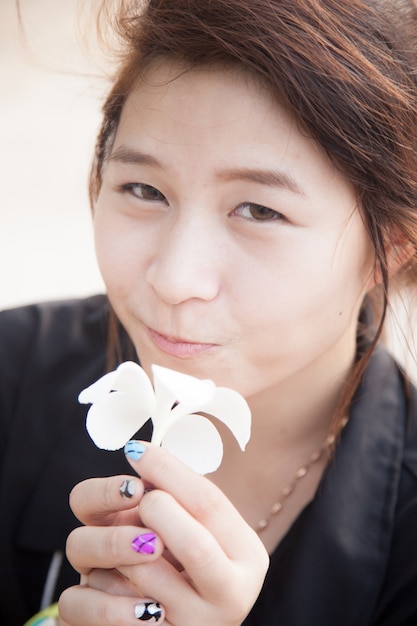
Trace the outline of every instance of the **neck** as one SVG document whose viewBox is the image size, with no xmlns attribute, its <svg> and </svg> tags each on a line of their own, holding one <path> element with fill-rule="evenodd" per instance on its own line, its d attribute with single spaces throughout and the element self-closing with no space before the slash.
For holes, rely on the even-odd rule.
<svg viewBox="0 0 417 626">
<path fill-rule="evenodd" d="M 252 413 L 252 434 L 247 450 L 259 454 L 261 459 L 270 450 L 272 455 L 278 451 L 299 449 L 307 452 L 320 447 L 328 435 L 343 388 L 352 366 L 354 357 L 353 347 L 349 354 L 338 355 L 337 368 L 333 357 L 329 362 L 325 359 L 277 385 L 247 399 Z M 225 445 L 225 461 L 229 452 L 229 444 L 235 449 L 235 443 L 226 436 Z"/>
<path fill-rule="evenodd" d="M 252 436 L 254 440 L 263 440 L 264 445 L 270 443 L 274 446 L 300 443 L 304 440 L 310 440 L 317 433 L 319 441 L 326 437 L 339 402 L 342 390 L 349 372 L 351 364 L 337 376 L 331 378 L 327 375 L 325 385 L 319 385 L 316 378 L 312 381 L 304 377 L 288 381 L 257 396 L 248 399 L 252 414 L 253 432 Z"/>
<path fill-rule="evenodd" d="M 352 366 L 354 352 L 352 348 L 351 358 L 330 360 L 303 372 L 298 372 L 297 376 L 247 399 L 252 412 L 252 435 L 244 455 L 239 449 L 233 437 L 225 426 L 222 432 L 225 453 L 221 467 L 211 478 L 226 493 L 252 528 L 258 528 L 263 519 L 267 519 L 267 527 L 262 532 L 262 539 L 270 552 L 272 551 L 306 504 L 313 498 L 331 453 L 331 445 L 325 445 L 344 384 Z M 283 488 L 293 484 L 297 471 L 304 466 L 320 452 L 319 456 L 288 498 L 282 512 L 271 517 L 271 507 L 282 500 Z"/>
</svg>

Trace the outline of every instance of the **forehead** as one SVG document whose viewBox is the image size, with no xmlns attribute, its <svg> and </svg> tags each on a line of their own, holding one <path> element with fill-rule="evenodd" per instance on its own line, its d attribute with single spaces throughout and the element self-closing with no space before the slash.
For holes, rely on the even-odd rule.
<svg viewBox="0 0 417 626">
<path fill-rule="evenodd" d="M 176 101 L 188 113 L 192 111 L 198 103 L 201 111 L 207 115 L 216 107 L 217 102 L 222 102 L 235 95 L 247 103 L 251 102 L 257 107 L 273 109 L 278 103 L 274 99 L 270 90 L 253 76 L 239 69 L 216 66 L 207 66 L 192 68 L 186 68 L 179 64 L 171 62 L 161 62 L 152 66 L 138 78 L 126 101 L 125 107 L 134 99 L 144 102 L 152 101 L 152 105 L 156 107 L 158 100 L 162 107 L 165 100 Z M 229 107 L 225 107 L 225 116 Z"/>
<path fill-rule="evenodd" d="M 125 104 L 113 147 L 116 151 L 121 144 L 158 152 L 157 156 L 164 160 L 174 153 L 193 155 L 195 169 L 202 162 L 222 167 L 228 164 L 279 167 L 284 159 L 293 166 L 305 164 L 310 178 L 325 168 L 331 171 L 335 169 L 319 145 L 300 128 L 295 118 L 260 80 L 239 69 L 214 66 L 189 69 L 172 62 L 158 62 L 138 79 Z"/>
<path fill-rule="evenodd" d="M 290 112 L 279 103 L 268 88 L 250 74 L 239 69 L 210 66 L 189 69 L 172 62 L 162 62 L 153 65 L 137 80 L 124 105 L 117 134 L 117 141 L 128 134 L 133 138 L 146 134 L 155 141 L 174 142 L 178 144 L 209 143 L 213 148 L 216 142 L 233 141 L 241 146 L 246 143 L 271 144 L 271 130 L 276 140 L 279 135 L 281 143 L 290 133 L 294 136 L 298 134 L 296 121 Z"/>
</svg>

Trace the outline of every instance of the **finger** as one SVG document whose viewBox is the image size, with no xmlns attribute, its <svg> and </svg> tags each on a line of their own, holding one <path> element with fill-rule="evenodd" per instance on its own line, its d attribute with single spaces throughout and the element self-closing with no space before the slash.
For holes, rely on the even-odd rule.
<svg viewBox="0 0 417 626">
<path fill-rule="evenodd" d="M 131 566 L 121 567 L 122 571 L 114 570 L 92 570 L 88 577 L 88 585 L 93 588 L 114 595 L 151 597 L 157 593 L 159 601 L 166 608 L 172 622 L 184 626 L 192 616 L 192 623 L 195 624 L 195 617 L 201 605 L 199 598 L 189 586 L 183 576 L 172 570 L 172 566 L 162 558 L 157 561 L 139 567 Z"/>
<path fill-rule="evenodd" d="M 121 572 L 145 595 L 153 596 L 157 595 L 159 600 L 164 607 L 170 623 L 180 626 L 194 626 L 198 624 L 215 625 L 219 623 L 226 624 L 233 624 L 242 623 L 253 605 L 259 593 L 259 589 L 253 584 L 252 577 L 241 586 L 237 577 L 232 577 L 222 589 L 211 599 L 199 596 L 193 584 L 189 582 L 187 572 L 180 574 L 163 557 L 156 561 L 137 567 L 131 566 L 121 568 Z"/>
<path fill-rule="evenodd" d="M 199 594 L 209 602 L 226 602 L 232 587 L 235 587 L 241 577 L 240 572 L 242 568 L 241 562 L 230 559 L 214 536 L 204 525 L 199 522 L 169 494 L 160 490 L 154 490 L 144 496 L 139 506 L 141 516 L 164 540 L 165 544 L 176 560 L 180 562 Z M 168 596 L 160 595 L 166 606 L 170 606 Z M 153 588 L 144 587 L 145 593 L 152 593 Z M 155 571 L 157 568 L 147 568 Z"/>
<path fill-rule="evenodd" d="M 83 524 L 94 525 L 134 524 L 139 522 L 138 514 L 136 508 L 144 492 L 144 482 L 132 476 L 115 476 L 107 478 L 97 478 L 89 479 L 77 484 L 70 493 L 70 506 L 75 515 Z"/>
<path fill-rule="evenodd" d="M 189 583 L 185 573 L 180 573 L 168 562 L 164 558 L 144 564 L 139 567 L 131 566 L 120 567 L 120 572 L 145 596 L 158 597 L 158 601 L 164 606 L 170 623 L 186 626 L 190 624 L 208 623 L 216 623 L 209 620 L 203 620 L 203 614 L 207 605 L 197 594 L 195 590 Z"/>
<path fill-rule="evenodd" d="M 138 597 L 138 595 L 149 595 L 144 593 L 119 571 L 115 569 L 110 570 L 104 569 L 92 569 L 88 576 L 88 587 L 105 592 L 112 595 L 119 595 L 129 597 Z"/>
<path fill-rule="evenodd" d="M 246 524 L 240 514 L 218 487 L 205 477 L 197 474 L 163 448 L 143 442 L 130 442 L 124 449 L 129 451 L 126 456 L 129 462 L 136 472 L 157 488 L 167 492 L 173 496 L 175 500 L 214 535 L 226 554 L 232 559 L 241 560 L 251 559 L 254 551 L 259 551 L 262 545 L 257 533 Z"/>
<path fill-rule="evenodd" d="M 65 590 L 59 600 L 59 612 L 61 619 L 71 626 L 136 626 L 140 622 L 156 623 L 169 625 L 165 620 L 165 610 L 157 601 L 148 598 L 142 599 L 113 595 L 87 587 L 75 586 Z"/>
<path fill-rule="evenodd" d="M 68 535 L 66 550 L 68 558 L 74 568 L 82 574 L 88 574 L 92 568 L 112 569 L 121 565 L 135 565 L 158 558 L 162 554 L 164 547 L 160 538 L 152 530 L 130 526 L 96 527 L 87 526 L 77 528 Z"/>
</svg>

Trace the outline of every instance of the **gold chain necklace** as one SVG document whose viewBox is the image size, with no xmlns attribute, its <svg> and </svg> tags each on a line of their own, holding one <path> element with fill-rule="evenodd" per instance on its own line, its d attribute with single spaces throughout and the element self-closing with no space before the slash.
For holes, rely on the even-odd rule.
<svg viewBox="0 0 417 626">
<path fill-rule="evenodd" d="M 328 435 L 320 448 L 313 452 L 307 460 L 295 473 L 290 483 L 287 484 L 281 491 L 279 498 L 272 505 L 268 513 L 264 518 L 260 519 L 255 529 L 258 534 L 259 534 L 266 529 L 272 519 L 282 511 L 285 501 L 293 492 L 300 480 L 305 477 L 312 466 L 323 457 L 324 453 L 331 450 L 334 446 L 337 438 L 340 434 L 342 430 L 348 422 L 348 418 L 345 417 L 341 422 L 337 434 Z"/>
</svg>

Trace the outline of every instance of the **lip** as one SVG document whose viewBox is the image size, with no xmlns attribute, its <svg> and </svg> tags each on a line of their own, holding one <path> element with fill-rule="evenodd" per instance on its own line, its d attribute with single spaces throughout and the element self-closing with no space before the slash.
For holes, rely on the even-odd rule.
<svg viewBox="0 0 417 626">
<path fill-rule="evenodd" d="M 217 344 L 192 342 L 183 339 L 164 335 L 148 327 L 147 328 L 147 333 L 151 340 L 158 349 L 168 355 L 183 359 L 192 358 L 211 350 L 217 346 Z"/>
</svg>

